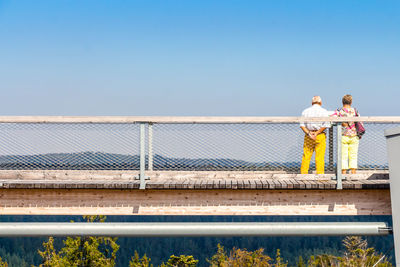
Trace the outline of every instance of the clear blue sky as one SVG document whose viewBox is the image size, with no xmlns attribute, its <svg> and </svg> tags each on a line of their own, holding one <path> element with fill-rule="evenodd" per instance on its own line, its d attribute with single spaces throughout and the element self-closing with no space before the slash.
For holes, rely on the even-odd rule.
<svg viewBox="0 0 400 267">
<path fill-rule="evenodd" d="M 333 109 L 339 106 L 341 98 L 346 92 L 354 95 L 354 103 L 363 115 L 400 115 L 400 1 L 227 1 L 166 1 L 0 1 L 0 88 L 1 96 L 0 115 L 217 115 L 296 116 L 308 105 L 312 96 L 318 94 L 322 96 L 326 108 Z"/>
</svg>

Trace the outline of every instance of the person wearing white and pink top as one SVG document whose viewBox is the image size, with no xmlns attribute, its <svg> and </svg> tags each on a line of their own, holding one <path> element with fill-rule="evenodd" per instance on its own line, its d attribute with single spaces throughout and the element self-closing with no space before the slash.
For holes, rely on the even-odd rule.
<svg viewBox="0 0 400 267">
<path fill-rule="evenodd" d="M 357 133 L 355 122 L 350 121 L 342 123 L 343 130 L 342 131 L 342 172 L 343 174 L 347 173 L 347 170 L 350 169 L 352 174 L 356 173 L 357 166 L 358 156 L 359 136 L 358 138 Z M 360 116 L 355 108 L 351 107 L 352 103 L 352 95 L 345 95 L 342 99 L 343 107 L 336 110 L 332 116 L 339 117 L 353 117 Z"/>
</svg>

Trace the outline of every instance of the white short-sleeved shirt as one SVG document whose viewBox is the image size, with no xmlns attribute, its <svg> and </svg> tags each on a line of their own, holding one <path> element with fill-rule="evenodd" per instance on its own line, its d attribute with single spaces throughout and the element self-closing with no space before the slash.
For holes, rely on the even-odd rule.
<svg viewBox="0 0 400 267">
<path fill-rule="evenodd" d="M 330 112 L 323 108 L 318 104 L 315 104 L 310 107 L 306 109 L 302 112 L 302 117 L 328 117 L 330 116 Z M 319 130 L 319 129 L 324 127 L 328 128 L 331 126 L 329 122 L 303 122 L 299 125 L 305 127 L 309 130 Z"/>
</svg>

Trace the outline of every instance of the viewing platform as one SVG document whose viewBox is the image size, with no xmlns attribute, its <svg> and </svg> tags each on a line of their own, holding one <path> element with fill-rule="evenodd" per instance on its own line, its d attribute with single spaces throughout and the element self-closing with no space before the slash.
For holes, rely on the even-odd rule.
<svg viewBox="0 0 400 267">
<path fill-rule="evenodd" d="M 391 215 L 389 176 L 383 130 L 400 125 L 400 117 L 362 117 L 353 119 L 364 122 L 367 132 L 360 142 L 359 157 L 359 169 L 357 173 L 342 175 L 338 165 L 339 129 L 343 119 L 333 118 L 307 118 L 307 121 L 330 121 L 332 126 L 327 132 L 327 148 L 325 158 L 325 174 L 299 174 L 303 136 L 298 124 L 306 119 L 299 117 L 243 117 L 200 117 L 29 117 L 0 117 L 0 129 L 3 136 L 0 142 L 0 214 L 45 215 L 74 215 L 93 214 L 116 215 Z"/>
</svg>

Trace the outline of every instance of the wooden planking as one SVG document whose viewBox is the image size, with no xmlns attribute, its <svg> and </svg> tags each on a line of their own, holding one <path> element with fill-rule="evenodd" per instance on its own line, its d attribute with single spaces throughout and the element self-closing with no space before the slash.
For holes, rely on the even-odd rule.
<svg viewBox="0 0 400 267">
<path fill-rule="evenodd" d="M 207 117 L 178 117 L 164 116 L 160 117 L 150 116 L 0 116 L 0 123 L 175 123 L 239 123 L 298 123 L 304 121 L 321 121 L 321 118 L 288 117 L 217 117 L 213 116 Z M 400 116 L 369 116 L 363 117 L 352 118 L 352 121 L 357 121 L 381 123 L 400 123 Z M 346 121 L 346 118 L 340 118 L 328 117 L 323 119 L 323 121 L 336 122 Z"/>
<path fill-rule="evenodd" d="M 146 171 L 146 176 L 150 177 L 149 182 L 154 183 L 159 182 L 163 182 L 167 180 L 204 180 L 202 181 L 217 179 L 227 180 L 254 179 L 284 179 L 289 181 L 310 180 L 331 180 L 335 177 L 334 174 L 323 174 L 319 175 L 315 174 L 303 174 L 287 173 L 280 171 L 190 171 Z M 133 181 L 138 174 L 138 171 L 124 170 L 0 170 L 0 180 L 43 180 L 84 181 L 91 180 L 95 181 L 99 180 L 120 181 Z M 358 174 L 351 175 L 351 174 L 346 175 L 347 180 L 382 180 L 389 179 L 389 172 L 386 170 L 378 171 L 359 171 Z"/>
<path fill-rule="evenodd" d="M 299 190 L 300 189 L 326 189 L 328 190 L 336 188 L 336 181 L 331 179 L 335 176 L 331 174 L 319 175 L 310 174 L 306 175 L 287 173 L 275 173 L 260 171 L 223 171 L 219 172 L 213 171 L 155 171 L 146 173 L 151 179 L 146 181 L 146 189 L 173 189 L 177 190 L 188 189 L 204 189 L 208 190 L 221 189 L 268 189 L 272 190 L 281 189 Z M 38 188 L 57 189 L 61 188 L 72 189 L 96 188 L 101 189 L 137 189 L 139 186 L 139 181 L 134 179 L 138 171 L 80 171 L 76 170 L 60 171 L 36 171 L 4 170 L 0 172 L 0 188 Z M 387 171 L 380 172 L 361 172 L 355 175 L 346 175 L 346 180 L 343 181 L 343 189 L 389 189 L 389 179 Z"/>
<path fill-rule="evenodd" d="M 237 190 L 143 190 L 81 189 L 0 189 L 0 214 L 21 214 L 50 215 L 61 214 L 68 215 L 91 214 L 118 215 L 249 215 L 391 215 L 390 194 L 389 190 L 366 190 L 362 189 L 354 190 Z M 135 213 L 131 212 L 135 206 Z"/>
<path fill-rule="evenodd" d="M 110 170 L 0 170 L 0 179 L 38 180 L 75 180 L 79 181 L 86 180 L 134 180 L 139 173 L 139 171 L 133 170 L 134 171 L 128 170 L 116 170 L 118 171 Z M 166 175 L 162 176 L 166 178 Z"/>
</svg>

